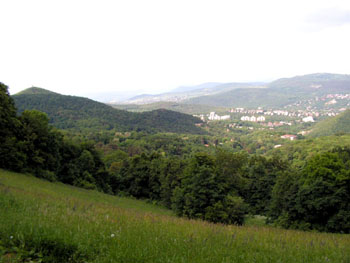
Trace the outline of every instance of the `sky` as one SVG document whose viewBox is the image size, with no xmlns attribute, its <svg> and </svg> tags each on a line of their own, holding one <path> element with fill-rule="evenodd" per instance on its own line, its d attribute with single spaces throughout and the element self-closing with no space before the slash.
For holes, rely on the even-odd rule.
<svg viewBox="0 0 350 263">
<path fill-rule="evenodd" d="M 346 74 L 350 74 L 350 1 L 346 0 L 240 0 L 101 0 L 97 1 L 85 0 L 0 0 L 0 81 L 8 86 L 11 94 L 33 86 L 39 87 L 67 95 L 88 96 L 95 99 L 100 94 L 108 94 L 112 100 L 142 93 L 154 94 L 166 92 L 180 86 L 189 86 L 209 82 L 236 82 L 269 81 L 283 77 L 324 72 Z"/>
</svg>

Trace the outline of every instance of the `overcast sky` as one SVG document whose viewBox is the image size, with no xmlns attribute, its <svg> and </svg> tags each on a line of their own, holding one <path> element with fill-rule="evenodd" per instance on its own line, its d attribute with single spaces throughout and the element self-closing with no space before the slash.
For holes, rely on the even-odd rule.
<svg viewBox="0 0 350 263">
<path fill-rule="evenodd" d="M 350 1 L 346 0 L 263 0 L 131 0 L 62 0 L 58 1 L 48 0 L 0 0 L 0 81 L 9 86 L 11 95 L 32 85 L 65 94 L 82 95 L 99 92 L 148 93 L 161 93 L 181 86 L 194 85 L 206 82 L 228 82 L 265 81 L 309 73 L 324 72 L 350 74 Z"/>
</svg>

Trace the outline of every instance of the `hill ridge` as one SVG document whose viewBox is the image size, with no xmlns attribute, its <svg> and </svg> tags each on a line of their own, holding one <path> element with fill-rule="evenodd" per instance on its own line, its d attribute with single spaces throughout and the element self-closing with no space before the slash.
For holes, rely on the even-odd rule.
<svg viewBox="0 0 350 263">
<path fill-rule="evenodd" d="M 315 73 L 289 78 L 282 78 L 267 84 L 265 88 L 239 88 L 219 93 L 214 95 L 202 96 L 188 99 L 184 102 L 191 104 L 202 104 L 214 106 L 233 107 L 283 107 L 297 102 L 303 100 L 332 93 L 350 93 L 350 75 L 325 73 Z"/>
<path fill-rule="evenodd" d="M 49 90 L 37 87 L 30 87 L 32 88 L 28 88 L 19 92 L 13 95 L 17 95 L 40 94 L 60 94 Z"/>
<path fill-rule="evenodd" d="M 324 120 L 316 124 L 311 131 L 309 135 L 311 137 L 328 136 L 333 135 L 350 133 L 350 109 L 348 109 L 343 112 L 339 114 L 338 115 Z"/>
<path fill-rule="evenodd" d="M 143 113 L 135 113 L 117 109 L 105 104 L 86 98 L 75 96 L 63 95 L 42 89 L 36 90 L 31 88 L 12 96 L 19 112 L 35 109 L 44 112 L 49 116 L 51 124 L 60 129 L 104 129 L 108 130 L 115 129 L 119 131 L 129 131 L 164 132 L 185 133 L 202 134 L 206 133 L 201 128 L 194 125 L 203 121 L 190 115 L 185 114 L 168 110 L 164 110 L 159 113 L 157 110 Z"/>
</svg>

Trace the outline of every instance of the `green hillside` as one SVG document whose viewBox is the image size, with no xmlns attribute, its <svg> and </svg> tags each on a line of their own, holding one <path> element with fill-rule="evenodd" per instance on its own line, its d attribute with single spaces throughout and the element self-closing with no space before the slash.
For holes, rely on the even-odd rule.
<svg viewBox="0 0 350 263">
<path fill-rule="evenodd" d="M 27 95 L 42 94 L 46 94 L 44 95 L 50 94 L 54 94 L 58 95 L 59 94 L 48 90 L 36 87 L 31 87 L 33 88 L 26 89 L 16 94 L 17 95 Z"/>
<path fill-rule="evenodd" d="M 334 117 L 328 118 L 316 124 L 309 135 L 311 137 L 315 137 L 332 135 L 337 134 L 343 134 L 350 133 L 350 108 L 342 113 Z"/>
<path fill-rule="evenodd" d="M 348 92 L 350 89 L 350 75 L 339 74 L 321 73 L 316 73 L 314 74 L 303 75 L 301 76 L 297 76 L 290 78 L 282 78 L 270 83 L 268 86 L 270 88 L 277 89 L 281 89 L 285 91 L 296 92 L 308 92 L 315 93 L 319 95 L 330 93 L 337 93 Z"/>
<path fill-rule="evenodd" d="M 55 93 L 43 89 L 35 88 L 31 88 L 12 96 L 19 112 L 34 109 L 47 113 L 50 119 L 50 123 L 56 127 L 62 129 L 73 129 L 77 130 L 86 129 L 106 129 L 108 130 L 115 129 L 119 131 L 128 131 L 132 130 L 152 132 L 167 132 L 184 133 L 203 134 L 204 130 L 194 125 L 202 121 L 192 116 L 176 112 L 164 110 L 158 110 L 141 113 L 133 113 L 122 110 L 115 109 L 110 106 L 85 98 L 73 96 L 68 96 Z"/>
<path fill-rule="evenodd" d="M 232 107 L 282 107 L 286 105 L 294 103 L 298 101 L 317 96 L 322 96 L 331 93 L 350 93 L 350 75 L 330 74 L 326 73 L 322 74 L 313 74 L 280 79 L 270 83 L 264 88 L 246 88 L 236 89 L 213 95 L 197 97 L 187 100 L 186 103 L 195 104 L 201 104 L 213 106 Z"/>
<path fill-rule="evenodd" d="M 118 109 L 131 111 L 135 112 L 139 112 L 150 111 L 160 109 L 165 109 L 179 112 L 187 114 L 200 114 L 212 112 L 212 111 L 219 112 L 227 110 L 226 108 L 222 107 L 218 107 L 206 105 L 192 104 L 186 104 L 173 102 L 161 101 L 163 102 L 159 102 L 147 104 L 122 104 L 114 105 L 112 104 L 111 106 Z"/>
<path fill-rule="evenodd" d="M 186 101 L 186 103 L 193 104 L 201 104 L 213 106 L 232 107 L 251 107 L 255 108 L 260 107 L 279 107 L 287 104 L 293 101 L 293 98 L 281 92 L 265 88 L 247 88 L 243 89 L 237 89 L 222 93 L 214 95 L 197 97 Z"/>
<path fill-rule="evenodd" d="M 88 263 L 121 262 L 127 263 L 138 262 L 151 263 L 176 262 L 223 262 L 266 263 L 283 262 L 287 263 L 304 262 L 335 262 L 344 263 L 350 261 L 350 235 L 331 234 L 285 230 L 269 227 L 247 226 L 240 227 L 234 226 L 217 225 L 201 221 L 189 220 L 173 216 L 171 212 L 146 202 L 107 195 L 91 190 L 85 190 L 57 183 L 51 183 L 29 176 L 0 170 L 0 262 L 58 262 L 84 262 Z"/>
</svg>

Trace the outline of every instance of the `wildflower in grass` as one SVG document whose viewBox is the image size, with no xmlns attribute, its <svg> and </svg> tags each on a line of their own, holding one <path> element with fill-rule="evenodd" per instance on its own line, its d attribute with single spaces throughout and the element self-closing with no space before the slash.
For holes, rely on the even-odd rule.
<svg viewBox="0 0 350 263">
<path fill-rule="evenodd" d="M 112 233 L 111 236 L 111 238 L 114 238 L 115 236 L 116 235 Z"/>
<path fill-rule="evenodd" d="M 10 236 L 10 239 L 13 239 L 13 236 Z"/>
</svg>

